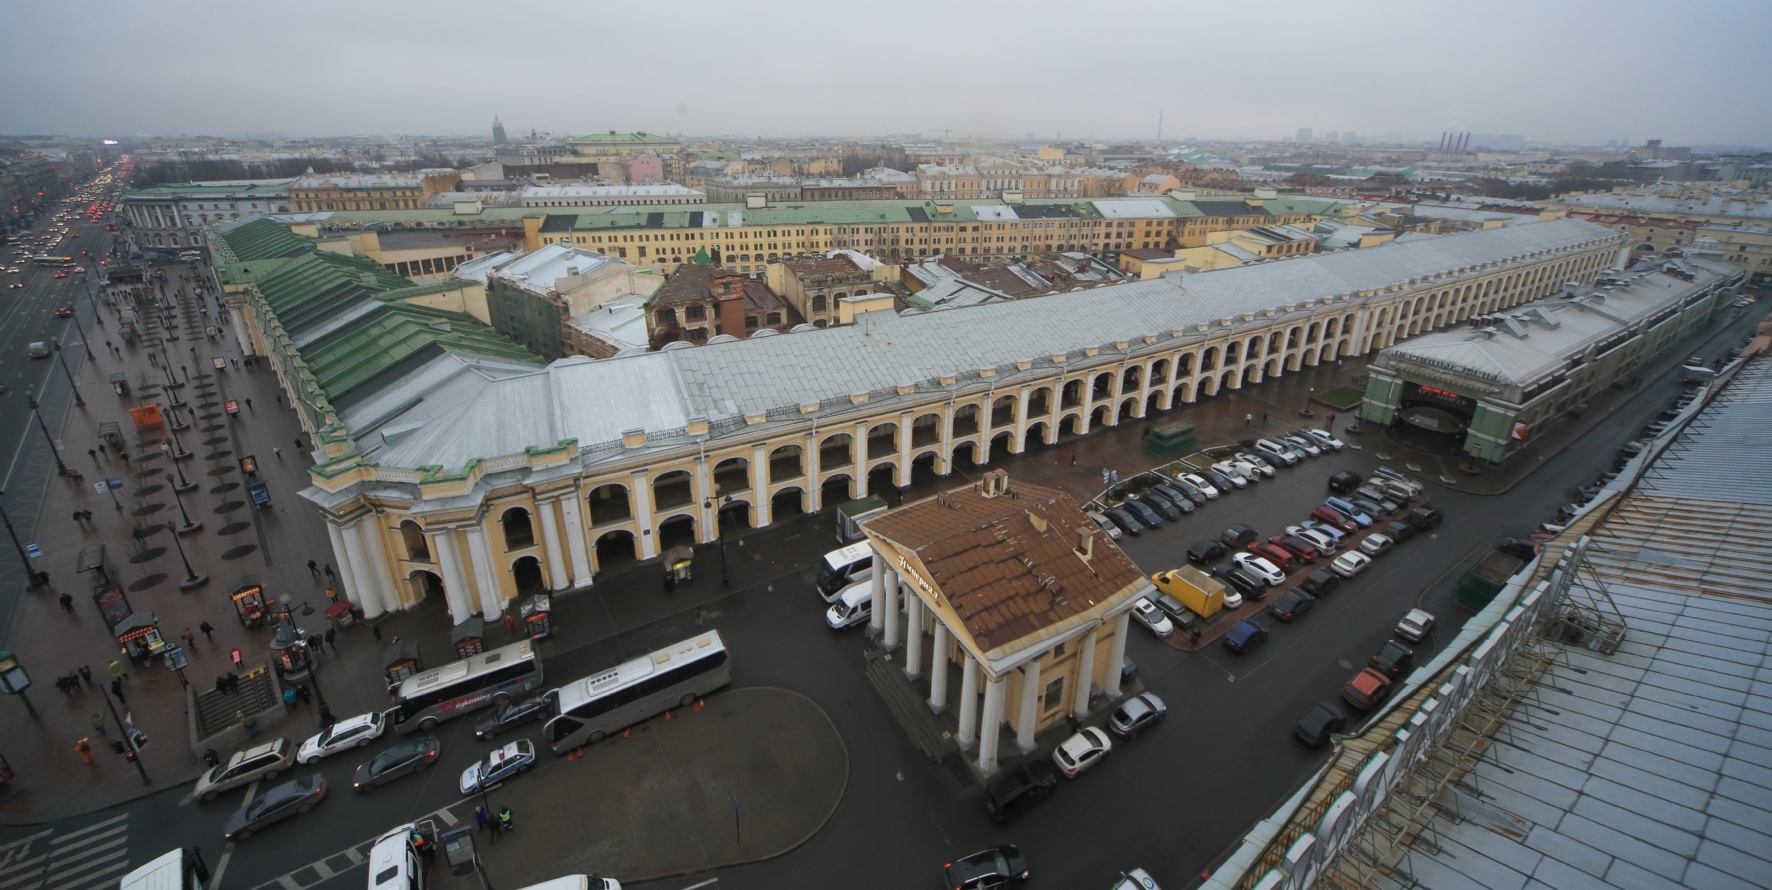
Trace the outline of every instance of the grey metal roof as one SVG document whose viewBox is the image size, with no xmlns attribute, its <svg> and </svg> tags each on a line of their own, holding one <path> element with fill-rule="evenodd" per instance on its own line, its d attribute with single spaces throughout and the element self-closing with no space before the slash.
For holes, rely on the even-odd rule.
<svg viewBox="0 0 1772 890">
<path fill-rule="evenodd" d="M 1725 595 L 1700 579 L 1703 569 L 1752 572 L 1762 595 L 1772 578 L 1764 537 L 1772 516 L 1772 451 L 1764 437 L 1772 423 L 1772 364 L 1762 359 L 1749 366 L 1649 471 L 1654 486 L 1643 485 L 1596 527 L 1588 564 L 1630 626 L 1623 645 L 1613 656 L 1570 646 L 1457 791 L 1460 822 L 1440 821 L 1433 845 L 1415 844 L 1409 869 L 1422 886 L 1445 888 L 1751 888 L 1772 884 L 1772 597 Z M 1656 551 L 1691 563 L 1656 571 Z M 1742 439 L 1758 435 L 1762 444 L 1744 448 Z"/>
<path fill-rule="evenodd" d="M 619 439 L 625 430 L 680 431 L 691 416 L 716 422 L 774 409 L 795 413 L 802 404 L 848 407 L 850 395 L 886 392 L 906 382 L 925 384 L 953 374 L 976 381 L 979 369 L 1001 369 L 1025 360 L 1049 365 L 1051 357 L 1177 331 L 1196 339 L 1195 326 L 1243 315 L 1370 288 L 1379 289 L 1440 272 L 1618 236 L 1603 227 L 1574 219 L 1539 225 L 1446 235 L 1432 242 L 1399 245 L 1094 288 L 1082 291 L 925 314 L 863 313 L 852 325 L 604 360 L 566 359 L 526 376 L 493 380 L 454 375 L 447 397 L 426 395 L 402 419 L 426 429 L 380 451 L 376 458 L 383 466 L 461 465 L 474 458 L 510 454 L 572 436 L 585 446 Z M 362 445 L 365 432 L 346 418 L 346 426 Z"/>
<path fill-rule="evenodd" d="M 1629 214 L 1670 213 L 1763 220 L 1772 220 L 1772 202 L 1744 194 L 1739 197 L 1730 195 L 1687 196 L 1652 194 L 1621 194 L 1602 193 L 1564 196 L 1552 202 L 1607 212 Z"/>
</svg>

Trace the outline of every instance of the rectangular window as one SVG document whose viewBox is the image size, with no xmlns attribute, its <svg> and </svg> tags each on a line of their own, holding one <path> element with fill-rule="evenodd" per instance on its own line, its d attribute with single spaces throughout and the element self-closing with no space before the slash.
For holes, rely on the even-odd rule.
<svg viewBox="0 0 1772 890">
<path fill-rule="evenodd" d="M 1042 699 L 1042 711 L 1050 711 L 1062 707 L 1065 682 L 1066 678 L 1062 675 L 1046 683 Z"/>
</svg>

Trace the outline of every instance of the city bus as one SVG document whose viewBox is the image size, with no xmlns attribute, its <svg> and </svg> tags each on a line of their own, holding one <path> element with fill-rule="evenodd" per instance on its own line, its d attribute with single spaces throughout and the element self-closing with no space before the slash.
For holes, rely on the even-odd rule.
<svg viewBox="0 0 1772 890">
<path fill-rule="evenodd" d="M 529 641 L 521 641 L 410 676 L 400 682 L 393 692 L 395 707 L 389 716 L 397 732 L 406 733 L 419 729 L 430 730 L 440 722 L 539 688 L 543 681 L 542 666 Z"/>
<path fill-rule="evenodd" d="M 718 632 L 709 631 L 547 693 L 556 715 L 544 725 L 544 733 L 556 755 L 598 740 L 673 707 L 687 706 L 731 681 L 728 653 Z"/>
<path fill-rule="evenodd" d="M 201 890 L 210 877 L 209 871 L 202 859 L 199 848 L 175 849 L 126 874 L 120 881 L 118 890 Z"/>
<path fill-rule="evenodd" d="M 37 255 L 30 258 L 31 262 L 36 265 L 51 267 L 69 267 L 75 264 L 72 257 L 64 256 Z"/>
</svg>

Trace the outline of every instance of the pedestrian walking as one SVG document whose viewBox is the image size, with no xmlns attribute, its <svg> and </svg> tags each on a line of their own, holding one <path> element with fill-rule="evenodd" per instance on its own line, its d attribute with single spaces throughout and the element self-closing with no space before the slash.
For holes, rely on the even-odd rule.
<svg viewBox="0 0 1772 890">
<path fill-rule="evenodd" d="M 372 627 L 372 634 L 375 641 L 379 644 L 383 638 L 382 632 L 378 625 Z"/>
<path fill-rule="evenodd" d="M 508 806 L 501 807 L 498 817 L 501 831 L 507 833 L 514 830 L 513 820 L 513 816 L 512 812 Z"/>
<path fill-rule="evenodd" d="M 296 450 L 303 450 L 304 447 L 300 438 L 296 438 L 294 441 Z"/>
<path fill-rule="evenodd" d="M 299 702 L 304 705 L 311 704 L 312 700 L 311 692 L 307 686 L 305 684 L 296 686 L 296 694 Z"/>
<path fill-rule="evenodd" d="M 77 510 L 72 513 L 73 520 L 79 527 L 84 528 L 83 516 L 81 512 Z"/>
<path fill-rule="evenodd" d="M 253 409 L 252 402 L 251 398 L 246 398 L 244 401 L 249 410 L 255 413 L 255 409 Z"/>
<path fill-rule="evenodd" d="M 1252 426 L 1253 418 L 1252 412 L 1251 414 L 1246 414 L 1245 420 L 1246 426 Z"/>
<path fill-rule="evenodd" d="M 93 460 L 96 466 L 100 465 L 97 450 L 93 448 L 89 448 L 89 455 Z"/>
<path fill-rule="evenodd" d="M 89 510 L 83 510 L 83 517 L 86 523 L 89 528 L 93 527 L 93 513 Z"/>
<path fill-rule="evenodd" d="M 283 691 L 282 698 L 287 710 L 292 711 L 297 701 L 297 695 L 294 688 L 287 688 Z"/>
<path fill-rule="evenodd" d="M 336 653 L 335 637 L 336 639 L 336 630 L 333 628 L 328 628 L 324 635 L 324 639 L 328 647 Z"/>
<path fill-rule="evenodd" d="M 203 633 L 207 642 L 213 642 L 212 635 L 214 628 L 206 620 L 199 625 L 199 631 Z"/>
<path fill-rule="evenodd" d="M 82 664 L 78 669 L 79 674 L 87 687 L 91 687 L 95 685 L 92 676 L 92 671 L 88 665 Z"/>
<path fill-rule="evenodd" d="M 113 679 L 111 686 L 111 692 L 120 702 L 127 703 L 126 698 L 123 692 L 121 680 Z"/>
<path fill-rule="evenodd" d="M 59 598 L 59 602 L 64 611 L 70 614 L 74 614 L 73 597 L 68 592 L 63 592 Z"/>
<path fill-rule="evenodd" d="M 246 730 L 249 738 L 256 738 L 259 734 L 256 717 L 252 715 L 248 715 L 241 711 L 237 711 L 236 718 Z"/>
<path fill-rule="evenodd" d="M 129 464 L 130 459 L 127 451 L 120 449 L 119 456 L 127 467 Z"/>
<path fill-rule="evenodd" d="M 207 765 L 213 767 L 220 764 L 220 756 L 218 751 L 213 748 L 207 748 L 203 753 L 203 759 Z"/>
<path fill-rule="evenodd" d="M 85 764 L 92 764 L 93 760 L 91 752 L 91 746 L 89 740 L 83 737 L 76 742 L 75 749 Z"/>
<path fill-rule="evenodd" d="M 309 569 L 311 576 L 318 577 L 319 575 L 318 564 L 316 560 L 311 559 L 307 561 L 307 568 Z"/>
<path fill-rule="evenodd" d="M 1075 467 L 1078 463 L 1076 454 L 1074 452 L 1070 458 L 1070 465 Z"/>
<path fill-rule="evenodd" d="M 185 642 L 187 648 L 194 649 L 194 644 L 195 634 L 190 628 L 186 627 L 181 635 L 181 637 Z"/>
<path fill-rule="evenodd" d="M 107 671 L 115 682 L 128 679 L 128 673 L 124 665 L 118 660 L 114 659 L 108 666 Z"/>
<path fill-rule="evenodd" d="M 1262 419 L 1262 422 L 1264 427 L 1268 424 L 1269 416 L 1267 412 L 1264 412 Z"/>
<path fill-rule="evenodd" d="M 507 631 L 514 631 L 516 624 L 515 615 L 507 613 L 504 620 Z"/>
<path fill-rule="evenodd" d="M 280 447 L 273 447 L 273 453 L 277 460 L 281 461 L 281 452 Z"/>
<path fill-rule="evenodd" d="M 486 831 L 488 828 L 489 818 L 487 810 L 483 805 L 476 808 L 475 817 L 477 831 Z"/>
<path fill-rule="evenodd" d="M 102 736 L 107 736 L 108 734 L 106 721 L 103 715 L 99 713 L 95 713 L 90 716 L 89 720 L 90 724 L 97 733 Z"/>
<path fill-rule="evenodd" d="M 101 441 L 96 447 L 96 449 L 101 456 L 108 456 L 105 445 Z"/>
<path fill-rule="evenodd" d="M 324 564 L 323 569 L 324 573 L 329 581 L 336 581 L 336 576 L 333 567 L 329 564 Z"/>
<path fill-rule="evenodd" d="M 234 369 L 239 371 L 240 367 L 240 361 L 236 358 L 231 360 Z"/>
<path fill-rule="evenodd" d="M 76 690 L 80 687 L 77 679 L 70 685 L 68 676 L 61 676 L 56 678 L 55 685 L 67 697 L 72 698 Z"/>
</svg>

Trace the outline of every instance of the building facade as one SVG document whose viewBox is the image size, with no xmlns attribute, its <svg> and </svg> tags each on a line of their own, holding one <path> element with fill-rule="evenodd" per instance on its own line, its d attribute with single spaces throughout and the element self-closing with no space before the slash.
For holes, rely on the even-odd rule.
<svg viewBox="0 0 1772 890">
<path fill-rule="evenodd" d="M 562 184 L 558 185 L 533 185 L 522 188 L 519 193 L 518 204 L 524 207 L 615 207 L 699 205 L 707 203 L 707 195 L 700 191 L 673 184 L 606 185 Z"/>
<path fill-rule="evenodd" d="M 457 190 L 461 179 L 460 171 L 445 169 L 415 171 L 410 174 L 382 174 L 304 175 L 289 184 L 289 199 L 296 212 L 329 211 L 420 210 L 433 195 Z"/>
<path fill-rule="evenodd" d="M 1695 243 L 1694 255 L 1706 255 L 1730 264 L 1746 274 L 1750 283 L 1757 285 L 1772 283 L 1772 225 L 1733 224 L 1729 225 L 1704 225 L 1699 230 L 1699 238 L 1709 240 Z"/>
<path fill-rule="evenodd" d="M 679 268 L 646 304 L 649 343 L 655 349 L 677 340 L 700 344 L 722 336 L 730 338 L 748 337 L 761 330 L 784 331 L 799 321 L 789 305 L 763 281 L 711 265 L 689 264 Z"/>
<path fill-rule="evenodd" d="M 202 248 L 206 243 L 202 231 L 211 224 L 259 215 L 291 212 L 294 208 L 289 189 L 295 179 L 271 179 L 168 184 L 126 191 L 118 205 L 125 235 L 135 251 L 149 251 L 159 248 Z"/>
<path fill-rule="evenodd" d="M 327 518 L 349 597 L 373 616 L 441 590 L 458 622 L 477 613 L 495 617 L 527 582 L 553 591 L 584 587 L 605 567 L 658 556 L 675 544 L 714 541 L 721 529 L 745 529 L 906 483 L 913 472 L 949 473 L 1104 427 L 1132 422 L 1304 367 L 1388 347 L 1400 339 L 1553 293 L 1567 281 L 1590 281 L 1618 259 L 1617 234 L 1576 220 L 1559 221 L 1382 246 L 1386 262 L 1374 263 L 1369 252 L 1330 254 L 940 313 L 865 313 L 850 325 L 648 353 L 606 362 L 565 361 L 522 375 L 456 374 L 420 399 L 365 399 L 340 407 L 314 397 L 315 411 L 303 416 L 324 450 L 304 494 Z M 499 423 L 464 414 L 467 405 L 500 405 Z M 381 411 L 404 406 L 394 430 Z"/>
<path fill-rule="evenodd" d="M 849 257 L 839 253 L 835 256 L 791 260 L 781 263 L 779 270 L 771 270 L 771 279 L 780 281 L 781 296 L 793 307 L 805 322 L 821 327 L 834 323 L 838 317 L 838 307 L 845 298 L 872 293 L 876 287 L 872 271 L 861 267 Z"/>
</svg>

